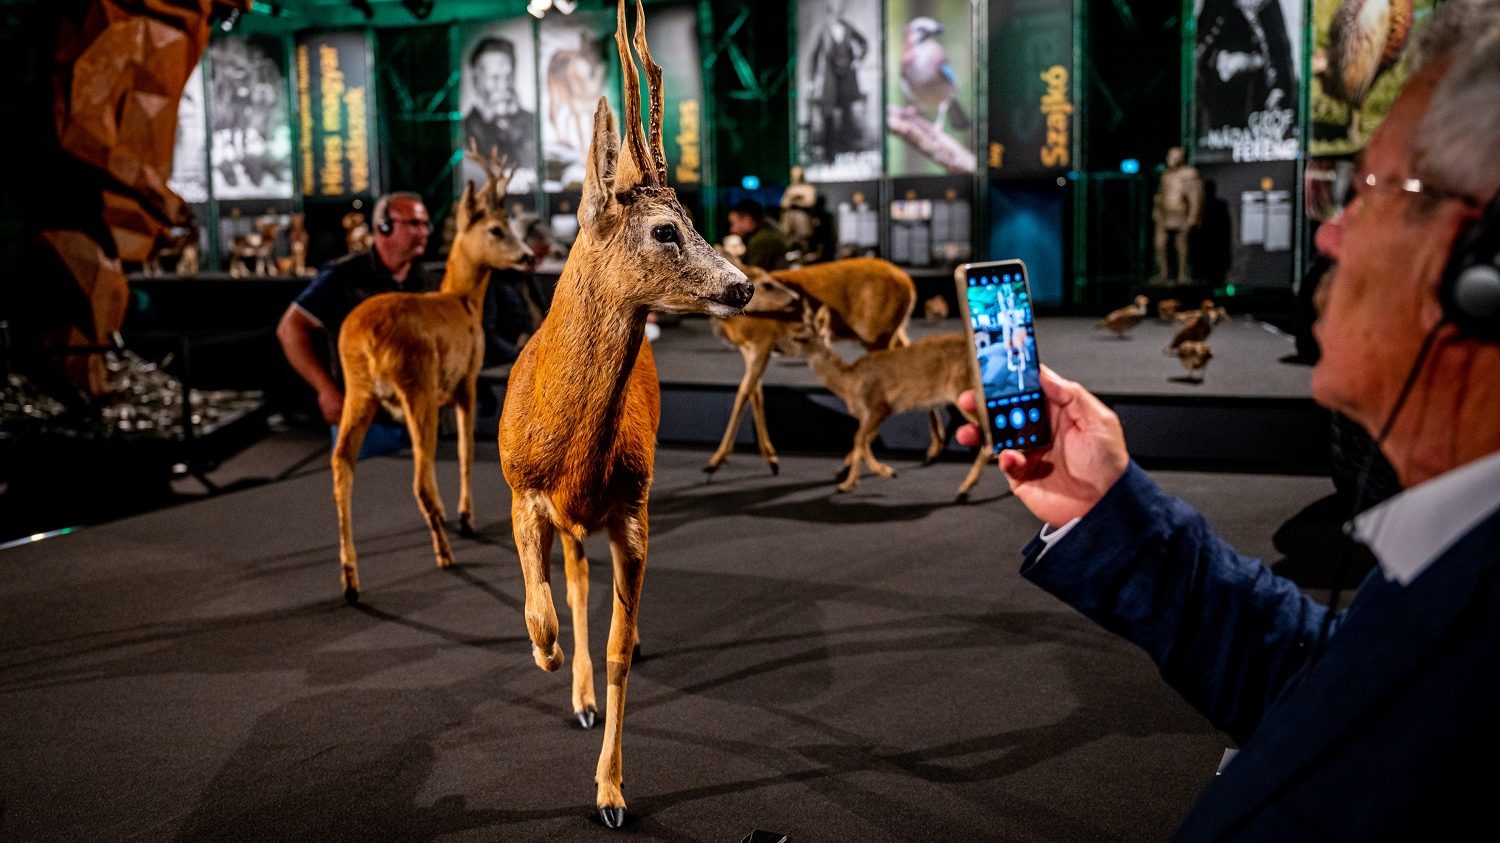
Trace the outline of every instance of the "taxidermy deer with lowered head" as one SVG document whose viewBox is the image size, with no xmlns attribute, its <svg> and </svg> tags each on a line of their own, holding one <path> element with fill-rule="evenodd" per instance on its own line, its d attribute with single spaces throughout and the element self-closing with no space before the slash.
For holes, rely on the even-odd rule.
<svg viewBox="0 0 1500 843">
<path fill-rule="evenodd" d="M 704 242 L 669 186 L 662 137 L 662 77 L 646 43 L 644 11 L 637 0 L 634 45 L 646 74 L 650 100 L 649 134 L 642 124 L 638 73 L 626 36 L 625 1 L 618 0 L 616 40 L 622 63 L 625 99 L 623 138 L 618 138 L 607 100 L 598 100 L 578 217 L 579 234 L 559 279 L 549 316 L 511 368 L 499 434 L 500 463 L 512 493 L 513 531 L 526 589 L 525 616 L 536 663 L 547 672 L 564 664 L 550 582 L 550 553 L 554 534 L 561 534 L 574 637 L 572 709 L 585 729 L 593 725 L 597 709 L 587 635 L 588 565 L 581 540 L 593 531 L 607 530 L 613 561 L 613 605 L 606 651 L 607 683 L 603 744 L 596 771 L 596 805 L 603 824 L 617 829 L 623 822 L 621 742 L 626 685 L 637 636 L 638 610 L 647 553 L 647 510 L 660 408 L 659 386 L 651 348 L 643 336 L 649 310 L 731 316 L 740 312 L 754 292 L 747 278 Z"/>
<path fill-rule="evenodd" d="M 460 531 L 472 536 L 471 474 L 477 379 L 484 357 L 483 304 L 491 270 L 529 266 L 532 254 L 511 230 L 504 204 L 506 188 L 514 169 L 506 171 L 503 160 L 479 158 L 488 170 L 487 184 L 476 194 L 473 182 L 468 183 L 456 207 L 457 228 L 440 291 L 421 293 L 392 292 L 373 296 L 353 309 L 340 330 L 338 347 L 345 378 L 345 396 L 338 437 L 332 456 L 334 492 L 339 521 L 342 580 L 346 601 L 357 602 L 360 588 L 351 518 L 351 498 L 356 455 L 380 404 L 404 420 L 411 437 L 415 465 L 414 492 L 431 534 L 438 567 L 448 567 L 453 559 L 444 527 L 445 515 L 433 468 L 441 406 L 455 407 L 460 461 Z"/>
</svg>

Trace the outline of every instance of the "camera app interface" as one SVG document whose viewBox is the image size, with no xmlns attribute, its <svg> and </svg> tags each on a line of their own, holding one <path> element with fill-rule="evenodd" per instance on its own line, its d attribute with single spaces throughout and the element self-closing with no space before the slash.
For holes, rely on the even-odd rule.
<svg viewBox="0 0 1500 843">
<path fill-rule="evenodd" d="M 1032 304 L 1021 264 L 972 268 L 967 275 L 967 300 L 983 387 L 986 412 L 991 424 L 991 437 L 996 451 L 1008 448 L 1026 448 L 1046 444 L 1050 439 L 1050 428 L 1040 384 L 1040 373 L 1034 334 Z"/>
</svg>

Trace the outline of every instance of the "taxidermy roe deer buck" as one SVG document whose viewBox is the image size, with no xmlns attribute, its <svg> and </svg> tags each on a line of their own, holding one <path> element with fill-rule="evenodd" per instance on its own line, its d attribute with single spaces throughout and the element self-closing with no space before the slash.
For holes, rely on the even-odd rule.
<svg viewBox="0 0 1500 843">
<path fill-rule="evenodd" d="M 412 440 L 415 467 L 414 492 L 431 534 L 438 567 L 450 566 L 452 557 L 444 526 L 445 515 L 433 468 L 440 407 L 453 405 L 457 418 L 461 487 L 459 509 L 461 533 L 472 535 L 471 473 L 477 380 L 485 348 L 481 320 L 490 270 L 527 266 L 531 254 L 510 229 L 503 199 L 513 170 L 505 172 L 501 160 L 485 160 L 489 179 L 477 196 L 470 181 L 456 206 L 459 233 L 452 244 L 440 291 L 423 293 L 392 292 L 373 296 L 354 308 L 341 327 L 338 348 L 347 386 L 338 436 L 332 456 L 334 494 L 339 520 L 342 579 L 346 601 L 357 602 L 360 588 L 351 519 L 351 499 L 355 461 L 366 432 L 382 404 L 405 421 Z"/>
<path fill-rule="evenodd" d="M 773 349 L 782 337 L 802 328 L 803 311 L 823 305 L 831 311 L 833 329 L 838 337 L 858 340 L 868 351 L 909 345 L 906 329 L 916 301 L 916 288 L 910 276 L 892 263 L 876 258 L 852 258 L 796 269 L 771 272 L 755 271 L 756 295 L 743 315 L 717 322 L 715 330 L 739 348 L 745 360 L 745 370 L 723 438 L 703 471 L 713 474 L 732 452 L 745 403 L 751 403 L 758 448 L 774 474 L 779 473 L 778 459 L 767 432 L 764 414 L 762 381 Z M 943 445 L 937 414 L 933 414 L 934 442 L 928 456 L 935 456 Z"/>
<path fill-rule="evenodd" d="M 859 423 L 851 450 L 844 460 L 850 471 L 838 488 L 842 492 L 855 489 L 861 472 L 861 459 L 873 471 L 886 477 L 895 477 L 894 470 L 874 458 L 871 446 L 883 420 L 896 413 L 922 409 L 934 410 L 957 403 L 958 395 L 978 381 L 972 343 L 962 332 L 927 336 L 902 347 L 870 352 L 849 365 L 832 348 L 834 337 L 830 310 L 824 305 L 798 330 L 786 335 L 777 347 L 788 356 L 810 357 L 810 366 L 829 389 L 841 398 Z M 957 502 L 966 502 L 991 453 L 986 444 L 978 449 L 972 467 L 958 489 Z M 965 411 L 965 417 L 985 431 L 984 423 Z"/>
<path fill-rule="evenodd" d="M 511 368 L 498 436 L 503 473 L 512 491 L 512 522 L 526 589 L 525 617 L 537 665 L 554 672 L 564 663 L 550 581 L 550 553 L 554 534 L 561 534 L 574 639 L 572 707 L 583 727 L 592 727 L 597 709 L 587 635 L 588 567 L 581 540 L 593 531 L 607 530 L 613 562 L 613 607 L 606 651 L 608 683 L 603 744 L 596 771 L 596 804 L 603 824 L 615 829 L 623 823 L 621 741 L 626 688 L 634 646 L 648 542 L 647 508 L 660 406 L 656 367 L 644 331 L 648 311 L 698 312 L 726 318 L 739 312 L 752 297 L 753 285 L 700 237 L 669 186 L 662 137 L 662 75 L 646 44 L 644 11 L 637 0 L 634 45 L 648 79 L 651 131 L 642 128 L 638 74 L 626 37 L 625 0 L 619 0 L 616 37 L 623 69 L 625 101 L 623 140 L 616 137 L 613 116 L 605 99 L 598 100 L 578 217 L 579 235 L 562 271 L 548 317 Z"/>
</svg>

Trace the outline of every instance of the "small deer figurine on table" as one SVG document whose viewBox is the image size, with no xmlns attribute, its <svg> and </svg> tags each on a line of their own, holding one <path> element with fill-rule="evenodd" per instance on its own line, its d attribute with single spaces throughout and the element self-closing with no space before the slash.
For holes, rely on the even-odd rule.
<svg viewBox="0 0 1500 843">
<path fill-rule="evenodd" d="M 662 140 L 662 75 L 646 44 L 644 11 L 637 0 L 634 45 L 646 74 L 650 99 L 650 140 L 641 122 L 638 74 L 626 35 L 625 0 L 619 0 L 616 37 L 623 70 L 625 101 L 623 143 L 618 139 L 607 99 L 598 100 L 578 217 L 579 234 L 558 281 L 550 314 L 512 366 L 498 436 L 503 473 L 511 488 L 513 531 L 525 582 L 525 616 L 537 665 L 550 672 L 564 665 L 550 579 L 550 554 L 554 534 L 561 534 L 574 636 L 572 707 L 582 726 L 592 727 L 597 709 L 587 635 L 588 565 L 581 540 L 601 528 L 608 533 L 613 561 L 613 608 L 606 652 L 608 681 L 603 744 L 596 771 L 596 805 L 603 824 L 616 829 L 624 822 L 621 747 L 626 686 L 632 658 L 648 543 L 647 502 L 653 474 L 655 440 L 660 411 L 659 386 L 651 348 L 643 336 L 650 310 L 729 317 L 740 312 L 753 295 L 752 284 L 702 239 L 666 181 L 668 172 Z"/>
<path fill-rule="evenodd" d="M 501 160 L 487 160 L 488 182 L 477 196 L 472 182 L 468 183 L 457 205 L 458 234 L 452 246 L 440 291 L 423 293 L 392 292 L 373 296 L 354 308 L 341 327 L 338 346 L 347 386 L 338 436 L 331 458 L 340 533 L 340 560 L 345 598 L 351 603 L 358 601 L 360 586 L 352 531 L 351 502 L 355 458 L 380 404 L 404 419 L 411 437 L 415 467 L 414 491 L 431 533 L 437 566 L 448 567 L 453 559 L 444 527 L 445 515 L 434 472 L 440 406 L 454 405 L 457 420 L 461 486 L 459 508 L 461 533 L 472 534 L 471 474 L 477 382 L 485 344 L 481 321 L 490 270 L 529 266 L 530 254 L 509 227 L 504 200 L 509 177 Z"/>
</svg>

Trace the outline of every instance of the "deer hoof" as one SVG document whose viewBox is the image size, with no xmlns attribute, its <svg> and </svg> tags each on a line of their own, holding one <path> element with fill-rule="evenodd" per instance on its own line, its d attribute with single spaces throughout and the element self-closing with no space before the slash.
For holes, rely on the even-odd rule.
<svg viewBox="0 0 1500 843">
<path fill-rule="evenodd" d="M 476 538 L 477 534 L 473 526 L 472 517 L 468 514 L 461 514 L 458 533 L 465 538 Z"/>
<path fill-rule="evenodd" d="M 358 603 L 359 597 L 359 591 L 357 588 L 350 586 L 345 589 L 344 594 L 344 598 L 347 604 L 354 605 Z"/>
<path fill-rule="evenodd" d="M 970 500 L 968 492 L 959 492 L 955 499 L 955 503 L 960 504 L 967 504 Z"/>
<path fill-rule="evenodd" d="M 769 463 L 770 469 L 773 476 L 779 476 L 779 463 L 774 461 Z"/>
<path fill-rule="evenodd" d="M 709 464 L 702 469 L 703 473 L 710 475 L 714 473 L 719 469 L 720 465 L 718 464 Z"/>
<path fill-rule="evenodd" d="M 593 708 L 589 708 L 576 713 L 577 720 L 581 727 L 586 730 L 590 730 L 594 727 L 596 719 L 596 710 Z"/>
<path fill-rule="evenodd" d="M 622 807 L 600 806 L 598 809 L 600 820 L 605 826 L 611 829 L 618 829 L 623 826 L 625 819 L 625 809 Z"/>
<path fill-rule="evenodd" d="M 642 660 L 642 652 L 640 644 L 636 643 L 633 647 L 632 654 L 632 663 Z"/>
</svg>

